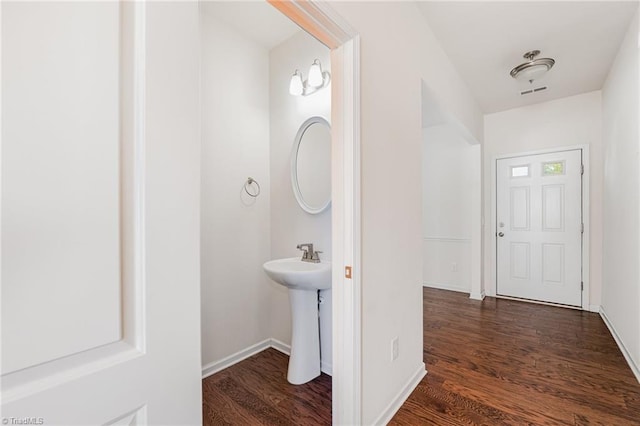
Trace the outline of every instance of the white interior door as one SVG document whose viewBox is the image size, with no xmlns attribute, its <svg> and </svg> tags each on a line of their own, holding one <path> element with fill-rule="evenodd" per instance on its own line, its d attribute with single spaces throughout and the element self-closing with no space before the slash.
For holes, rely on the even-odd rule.
<svg viewBox="0 0 640 426">
<path fill-rule="evenodd" d="M 2 303 L 2 424 L 83 424 L 200 424 L 201 418 L 199 276 L 199 118 L 198 5 L 194 3 L 113 2 L 1 2 L 2 192 Z"/>
<path fill-rule="evenodd" d="M 559 152 L 499 159 L 496 166 L 497 186 L 497 294 L 501 295 L 574 306 L 582 306 L 582 281 L 581 277 L 582 261 L 582 151 L 577 149 Z"/>
</svg>

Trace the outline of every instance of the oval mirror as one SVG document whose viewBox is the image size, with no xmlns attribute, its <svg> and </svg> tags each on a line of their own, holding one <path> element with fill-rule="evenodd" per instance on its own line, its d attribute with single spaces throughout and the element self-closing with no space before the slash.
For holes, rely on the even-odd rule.
<svg viewBox="0 0 640 426">
<path fill-rule="evenodd" d="M 294 194 L 301 208 L 308 213 L 313 214 L 321 213 L 329 207 L 331 200 L 331 134 L 329 122 L 321 117 L 311 117 L 302 124 L 297 133 L 293 146 L 291 161 L 291 179 Z"/>
</svg>

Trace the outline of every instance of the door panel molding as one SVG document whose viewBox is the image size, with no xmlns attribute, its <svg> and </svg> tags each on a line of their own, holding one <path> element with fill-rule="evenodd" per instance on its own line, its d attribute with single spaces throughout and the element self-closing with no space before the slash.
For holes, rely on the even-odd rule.
<svg viewBox="0 0 640 426">
<path fill-rule="evenodd" d="M 120 4 L 111 2 L 85 8 L 69 3 L 3 3 L 4 25 L 2 30 L 4 75 L 2 91 L 3 112 L 2 259 L 2 375 L 7 374 L 121 340 L 120 181 L 119 76 Z"/>
<path fill-rule="evenodd" d="M 135 73 L 124 72 L 118 82 L 123 88 L 119 106 L 135 115 L 124 113 L 120 137 L 123 143 L 122 188 L 115 187 L 116 196 L 121 195 L 125 227 L 111 231 L 125 234 L 122 255 L 129 267 L 119 279 L 125 285 L 124 300 L 119 300 L 113 314 L 125 319 L 121 340 L 115 345 L 108 345 L 45 364 L 23 373 L 23 386 L 12 383 L 12 395 L 6 395 L 7 381 L 3 379 L 2 414 L 8 418 L 40 417 L 47 424 L 81 425 L 132 422 L 139 424 L 198 424 L 202 422 L 202 394 L 200 373 L 200 246 L 199 242 L 200 122 L 200 41 L 198 4 L 193 2 L 122 2 L 123 9 L 134 14 L 128 22 L 135 22 L 134 53 L 121 56 L 137 63 Z M 94 3 L 67 3 L 80 9 L 97 7 Z M 77 43 L 92 43 L 71 33 Z M 52 33 L 49 41 L 55 45 L 57 34 Z M 69 34 L 65 27 L 59 27 L 63 36 Z M 126 205 L 133 200 L 138 201 L 127 210 Z M 113 53 L 114 64 L 118 64 L 119 57 Z M 40 4 L 30 3 L 29 7 L 38 8 Z M 143 410 L 134 414 L 134 410 L 144 406 Z M 127 142 L 135 139 L 135 147 Z"/>
<path fill-rule="evenodd" d="M 147 425 L 146 404 L 145 404 L 132 411 L 118 417 L 106 423 L 106 426 L 138 426 Z"/>
<path fill-rule="evenodd" d="M 510 247 L 511 259 L 520 259 L 520 262 L 512 262 L 510 266 L 510 277 L 513 279 L 529 280 L 531 278 L 530 274 L 531 268 L 531 248 L 529 242 L 511 242 Z"/>
<path fill-rule="evenodd" d="M 564 185 L 554 184 L 541 186 L 542 196 L 542 207 L 543 211 L 542 218 L 542 230 L 549 232 L 557 231 L 561 232 L 565 230 L 564 221 Z M 560 213 L 558 221 L 548 215 L 547 214 L 547 205 L 554 202 L 556 202 Z M 549 197 L 552 190 L 556 190 L 556 195 L 555 199 Z M 552 226 L 557 223 L 557 226 Z"/>
<path fill-rule="evenodd" d="M 565 245 L 560 243 L 543 243 L 541 248 L 542 252 L 542 282 L 545 283 L 551 282 L 561 285 L 565 284 L 565 270 L 564 265 L 565 253 Z M 560 258 L 559 268 L 547 268 L 546 265 L 548 264 L 547 260 L 550 261 L 555 258 Z M 550 252 L 555 249 L 555 253 Z"/>
<path fill-rule="evenodd" d="M 510 199 L 510 231 L 526 231 L 530 230 L 530 212 L 529 208 L 530 204 L 530 188 L 527 186 L 510 187 L 511 196 Z M 514 201 L 519 192 L 523 194 L 526 207 L 524 212 L 517 211 Z M 524 226 L 516 226 L 522 223 Z"/>
<path fill-rule="evenodd" d="M 120 317 L 122 332 L 120 340 L 2 375 L 2 403 L 7 404 L 30 395 L 141 357 L 146 353 L 145 334 L 145 215 L 145 64 L 145 8 L 143 2 L 122 2 L 120 6 L 120 132 L 119 150 L 120 184 L 120 275 L 121 306 Z"/>
</svg>

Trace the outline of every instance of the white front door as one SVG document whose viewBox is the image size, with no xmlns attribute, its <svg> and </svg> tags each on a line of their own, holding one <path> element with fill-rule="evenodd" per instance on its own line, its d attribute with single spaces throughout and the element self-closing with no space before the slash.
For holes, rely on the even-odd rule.
<svg viewBox="0 0 640 426">
<path fill-rule="evenodd" d="M 4 2 L 0 3 L 2 51 L 2 167 L 2 253 L 2 384 L 0 421 L 4 425 L 201 424 L 200 310 L 199 291 L 199 45 L 197 2 L 110 2 Z"/>
<path fill-rule="evenodd" d="M 577 149 L 552 153 L 506 158 L 497 160 L 496 174 L 497 178 L 497 295 L 514 297 L 581 307 L 582 301 L 582 281 L 581 277 L 582 259 L 582 151 Z"/>
</svg>

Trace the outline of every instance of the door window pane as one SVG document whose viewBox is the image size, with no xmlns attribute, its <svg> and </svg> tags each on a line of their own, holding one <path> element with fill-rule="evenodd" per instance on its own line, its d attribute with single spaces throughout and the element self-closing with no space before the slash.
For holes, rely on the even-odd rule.
<svg viewBox="0 0 640 426">
<path fill-rule="evenodd" d="M 519 177 L 528 177 L 529 175 L 529 165 L 523 165 L 521 166 L 512 166 L 511 169 L 511 176 L 512 178 Z"/>
<path fill-rule="evenodd" d="M 564 175 L 564 161 L 558 161 L 556 162 L 550 162 L 542 163 L 542 176 L 559 175 Z"/>
</svg>

